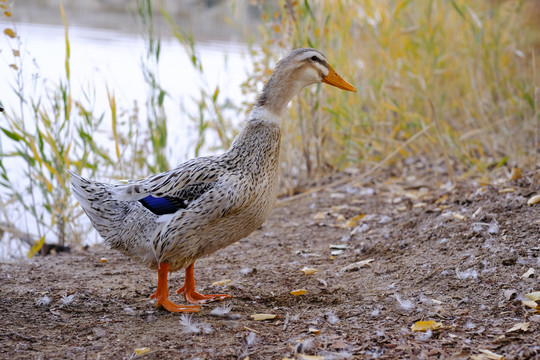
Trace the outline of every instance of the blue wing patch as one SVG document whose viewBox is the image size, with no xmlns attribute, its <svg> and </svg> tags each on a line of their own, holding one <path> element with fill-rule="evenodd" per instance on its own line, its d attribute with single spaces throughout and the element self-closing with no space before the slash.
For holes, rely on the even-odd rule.
<svg viewBox="0 0 540 360">
<path fill-rule="evenodd" d="M 174 213 L 180 209 L 186 208 L 187 204 L 181 199 L 169 197 L 165 197 L 161 198 L 150 195 L 140 200 L 139 200 L 141 204 L 153 213 L 157 215 L 161 215 L 170 214 Z"/>
</svg>

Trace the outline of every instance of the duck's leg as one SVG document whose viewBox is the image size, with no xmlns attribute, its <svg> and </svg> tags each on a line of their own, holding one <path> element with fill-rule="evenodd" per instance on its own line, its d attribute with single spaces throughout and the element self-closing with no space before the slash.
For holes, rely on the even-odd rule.
<svg viewBox="0 0 540 360">
<path fill-rule="evenodd" d="M 195 306 L 191 305 L 188 306 L 178 305 L 175 304 L 168 299 L 169 294 L 167 278 L 169 270 L 169 263 L 160 263 L 158 266 L 158 282 L 156 292 L 150 296 L 151 299 L 156 298 L 156 306 L 159 308 L 163 308 L 171 312 L 181 312 L 185 313 L 196 312 L 200 310 L 200 306 L 196 305 Z"/>
<path fill-rule="evenodd" d="M 214 301 L 221 300 L 232 296 L 225 294 L 210 294 L 206 295 L 197 293 L 195 290 L 194 265 L 194 262 L 186 268 L 185 275 L 185 282 L 183 286 L 179 289 L 177 291 L 178 294 L 184 294 L 185 299 L 190 303 L 197 304 L 202 304 Z"/>
</svg>

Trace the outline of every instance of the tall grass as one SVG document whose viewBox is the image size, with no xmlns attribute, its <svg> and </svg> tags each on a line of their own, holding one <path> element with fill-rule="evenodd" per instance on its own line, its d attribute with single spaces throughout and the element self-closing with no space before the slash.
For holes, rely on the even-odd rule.
<svg viewBox="0 0 540 360">
<path fill-rule="evenodd" d="M 80 170 L 84 167 L 95 171 L 101 163 L 112 164 L 112 160 L 94 139 L 94 134 L 103 121 L 103 115 L 94 115 L 91 94 L 86 93 L 84 99 L 77 100 L 72 97 L 70 63 L 70 46 L 67 24 L 63 8 L 60 7 L 64 21 L 66 45 L 64 75 L 53 88 L 44 95 L 33 91 L 36 87 L 44 86 L 37 77 L 33 78 L 35 83 L 33 88 L 25 88 L 25 79 L 32 70 L 26 70 L 29 65 L 25 58 L 21 40 L 14 29 L 9 28 L 8 35 L 13 40 L 10 44 L 13 62 L 10 66 L 14 80 L 13 90 L 17 96 L 19 104 L 10 104 L 0 125 L 0 129 L 10 142 L 10 150 L 0 152 L 0 158 L 2 182 L 0 184 L 6 191 L 7 200 L 3 200 L 4 214 L 3 228 L 13 235 L 26 234 L 20 215 L 8 216 L 7 206 L 11 205 L 11 210 L 21 206 L 34 222 L 36 246 L 32 247 L 30 255 L 37 251 L 47 237 L 55 239 L 58 244 L 65 245 L 67 236 L 75 244 L 81 233 L 80 225 L 74 220 L 78 211 L 71 196 L 67 173 L 70 167 Z M 15 158 L 21 168 L 13 173 L 8 172 L 3 163 Z M 26 241 L 32 243 L 31 237 L 26 236 Z"/>
<path fill-rule="evenodd" d="M 147 84 L 148 93 L 146 105 L 147 113 L 147 120 L 153 152 L 149 153 L 149 159 L 146 160 L 146 164 L 149 170 L 154 173 L 168 170 L 169 166 L 166 154 L 167 138 L 167 118 L 164 108 L 164 101 L 167 94 L 160 83 L 159 68 L 159 64 L 161 52 L 161 37 L 155 32 L 154 21 L 154 17 L 150 0 L 137 0 L 137 5 L 138 17 L 141 21 L 143 28 L 142 34 L 145 40 L 146 48 L 145 56 L 141 61 L 141 67 L 144 79 Z"/>
<path fill-rule="evenodd" d="M 540 32 L 534 22 L 527 24 L 527 15 L 537 4 L 532 1 L 468 1 L 452 0 L 408 1 L 384 0 L 380 1 L 350 0 L 344 2 L 283 0 L 278 8 L 266 9 L 261 5 L 264 23 L 261 27 L 260 49 L 253 49 L 256 72 L 265 76 L 255 75 L 249 91 L 254 91 L 267 76 L 278 58 L 292 48 L 310 46 L 325 51 L 333 68 L 358 87 L 358 94 L 352 94 L 319 87 L 306 89 L 290 108 L 291 120 L 284 124 L 282 183 L 292 193 L 295 187 L 311 178 L 351 166 L 368 168 L 396 153 L 390 160 L 395 162 L 407 157 L 422 156 L 431 162 L 446 157 L 449 170 L 458 169 L 465 175 L 484 174 L 495 166 L 509 164 L 522 166 L 532 172 L 537 165 L 539 115 L 538 110 L 538 74 L 535 70 L 534 46 Z M 413 141 L 408 140 L 420 133 Z"/>
<path fill-rule="evenodd" d="M 30 246 L 29 256 L 33 256 L 47 240 L 61 244 L 82 244 L 82 238 L 90 229 L 87 223 L 78 220 L 82 213 L 71 194 L 67 170 L 72 169 L 91 177 L 97 175 L 120 178 L 142 176 L 154 170 L 167 168 L 164 151 L 166 129 L 162 105 L 162 93 L 150 98 L 148 107 L 152 110 L 148 116 L 147 127 L 141 125 L 137 103 L 130 111 L 118 111 L 114 91 L 107 88 L 105 92 L 98 93 L 94 84 L 82 90 L 81 98 L 74 98 L 71 83 L 71 67 L 69 30 L 63 9 L 60 5 L 65 31 L 65 50 L 64 75 L 51 87 L 44 77 L 30 75 L 35 71 L 24 57 L 23 40 L 17 35 L 16 28 L 8 28 L 3 32 L 10 38 L 11 56 L 9 68 L 13 76 L 13 90 L 17 96 L 18 104 L 9 104 L 0 123 L 2 134 L 0 152 L 0 185 L 3 189 L 0 199 L 2 210 L 0 214 L 0 235 L 18 238 Z M 108 111 L 101 113 L 95 110 L 96 96 L 106 96 L 109 107 Z M 156 78 L 149 65 L 143 67 L 147 80 Z M 154 80 L 150 85 L 152 95 L 159 88 Z M 27 76 L 32 76 L 33 86 L 28 88 Z M 23 220 L 28 218 L 35 223 L 28 227 Z M 104 132 L 111 135 L 103 137 L 99 134 Z M 29 233 L 27 228 L 33 228 L 35 233 Z M 4 164 L 10 161 L 12 166 L 8 167 Z M 48 89 L 44 94 L 42 88 Z"/>
</svg>

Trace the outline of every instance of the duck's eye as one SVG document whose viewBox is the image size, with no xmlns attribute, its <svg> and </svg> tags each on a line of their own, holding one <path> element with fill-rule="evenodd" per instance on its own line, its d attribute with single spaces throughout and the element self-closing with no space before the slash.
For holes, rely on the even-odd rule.
<svg viewBox="0 0 540 360">
<path fill-rule="evenodd" d="M 311 59 L 313 61 L 319 61 L 318 57 L 314 56 L 312 56 Z"/>
</svg>

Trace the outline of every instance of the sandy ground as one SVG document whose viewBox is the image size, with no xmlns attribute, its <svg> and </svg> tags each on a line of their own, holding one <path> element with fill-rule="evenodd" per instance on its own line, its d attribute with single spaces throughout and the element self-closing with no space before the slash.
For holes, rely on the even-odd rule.
<svg viewBox="0 0 540 360">
<path fill-rule="evenodd" d="M 158 274 L 103 246 L 0 265 L 0 357 L 14 359 L 117 359 L 137 357 L 148 359 L 348 359 L 381 358 L 446 359 L 497 359 L 496 355 L 504 355 L 506 359 L 540 359 L 540 312 L 524 304 L 526 294 L 540 290 L 540 204 L 528 207 L 527 200 L 536 193 L 526 180 L 483 186 L 470 181 L 453 188 L 428 175 L 420 179 L 403 172 L 398 178 L 387 175 L 326 190 L 276 208 L 266 223 L 249 237 L 195 264 L 198 291 L 209 293 L 229 293 L 233 298 L 203 306 L 201 311 L 190 317 L 158 310 L 148 297 L 155 289 Z M 171 300 L 182 304 L 184 299 L 173 291 L 183 284 L 183 273 L 175 273 L 170 276 Z M 411 327 L 421 320 L 438 323 L 433 330 L 413 331 Z M 249 316 L 262 313 L 276 315 L 275 319 L 256 321 Z M 306 276 L 301 270 L 306 267 L 316 269 L 316 273 Z M 289 291 L 307 289 L 305 295 L 293 296 Z M 219 280 L 231 280 L 225 285 L 211 285 Z"/>
</svg>

